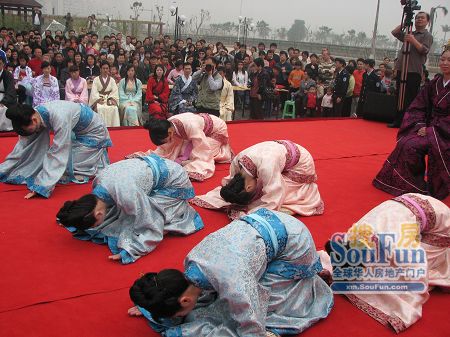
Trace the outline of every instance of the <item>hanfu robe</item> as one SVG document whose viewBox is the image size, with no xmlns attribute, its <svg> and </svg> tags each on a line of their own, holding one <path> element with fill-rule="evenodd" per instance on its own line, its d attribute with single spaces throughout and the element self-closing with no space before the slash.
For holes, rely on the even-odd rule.
<svg viewBox="0 0 450 337">
<path fill-rule="evenodd" d="M 0 131 L 8 131 L 12 130 L 12 125 L 11 121 L 6 116 L 6 112 L 9 106 L 17 103 L 17 97 L 15 88 L 13 75 L 6 71 L 7 70 L 2 70 L 0 74 Z"/>
<path fill-rule="evenodd" d="M 381 170 L 373 181 L 374 186 L 386 192 L 396 196 L 409 192 L 427 194 L 442 200 L 449 196 L 450 183 L 450 83 L 444 88 L 442 76 L 438 76 L 423 88 L 409 107 L 406 113 L 397 137 L 397 145 L 384 164 Z M 426 137 L 417 135 L 418 130 L 426 126 Z M 424 160 L 428 155 L 428 162 Z"/>
<path fill-rule="evenodd" d="M 356 292 L 344 294 L 354 305 L 384 325 L 393 329 L 398 333 L 402 332 L 420 319 L 422 315 L 422 306 L 430 296 L 429 291 L 434 287 L 439 287 L 447 291 L 450 291 L 450 209 L 442 202 L 431 197 L 418 194 L 410 193 L 382 203 L 367 213 L 348 230 L 347 235 L 351 235 L 362 226 L 367 234 L 355 238 L 365 246 L 370 242 L 377 242 L 378 234 L 394 233 L 396 239 L 389 240 L 388 244 L 394 247 L 398 244 L 400 239 L 405 233 L 404 226 L 413 225 L 415 230 L 410 237 L 415 238 L 420 236 L 420 243 L 414 240 L 425 253 L 425 272 L 420 278 L 412 280 L 412 282 L 423 282 L 425 287 L 423 292 L 410 292 L 406 291 L 395 293 L 362 293 Z M 325 251 L 319 252 L 323 266 L 329 273 L 333 273 L 330 257 Z M 388 261 L 388 267 L 400 267 L 393 258 L 396 254 L 386 254 Z M 406 282 L 411 281 L 401 274 L 395 282 Z M 373 232 L 368 231 L 367 224 L 372 228 Z M 411 249 L 402 247 L 406 251 Z M 415 267 L 411 263 L 409 267 Z M 378 280 L 374 282 L 382 282 Z"/>
<path fill-rule="evenodd" d="M 142 82 L 138 79 L 130 85 L 130 83 L 125 83 L 126 79 L 122 79 L 118 84 L 119 88 L 119 98 L 120 102 L 119 109 L 122 125 L 127 126 L 139 126 L 142 121 Z"/>
<path fill-rule="evenodd" d="M 12 184 L 26 184 L 29 189 L 44 197 L 48 198 L 57 183 L 66 183 L 70 182 L 85 183 L 92 177 L 109 164 L 107 150 L 112 144 L 108 131 L 102 119 L 86 105 L 65 101 L 53 101 L 35 108 L 43 121 L 42 128 L 32 135 L 25 137 L 20 136 L 18 141 L 13 150 L 0 165 L 0 181 Z M 50 132 L 54 133 L 52 145 L 50 141 Z"/>
<path fill-rule="evenodd" d="M 193 104 L 196 100 L 198 96 L 198 87 L 196 82 L 192 80 L 192 75 L 187 79 L 182 75 L 176 79 L 169 98 L 169 110 L 174 114 L 189 112 L 196 112 L 196 108 Z M 191 104 L 186 104 L 189 102 Z"/>
<path fill-rule="evenodd" d="M 105 79 L 101 76 L 99 76 L 94 79 L 92 86 L 92 89 L 90 95 L 89 104 L 103 119 L 107 127 L 115 127 L 120 126 L 120 119 L 118 107 L 119 99 L 119 94 L 117 85 L 113 78 L 109 76 Z M 104 99 L 103 103 L 99 103 L 101 99 Z"/>
<path fill-rule="evenodd" d="M 33 79 L 31 83 L 32 84 L 33 108 L 43 104 L 53 101 L 60 100 L 60 96 L 59 85 L 57 78 L 51 75 L 49 75 L 48 81 L 44 79 L 44 75 L 40 75 Z"/>
<path fill-rule="evenodd" d="M 220 118 L 224 120 L 225 121 L 230 121 L 232 120 L 232 116 L 235 108 L 234 105 L 234 93 L 232 84 L 227 80 L 223 78 L 223 86 L 221 94 L 220 105 Z"/>
<path fill-rule="evenodd" d="M 74 237 L 83 240 L 91 240 L 97 243 L 107 243 L 113 254 L 120 254 L 122 263 L 126 264 L 132 262 L 154 250 L 167 232 L 183 235 L 189 235 L 203 228 L 203 223 L 199 215 L 186 201 L 194 196 L 194 191 L 187 175 L 180 165 L 153 154 L 147 156 L 117 162 L 109 166 L 96 177 L 93 183 L 93 194 L 108 205 L 107 214 L 102 224 L 84 231 L 73 228 L 68 229 L 73 232 Z"/>
<path fill-rule="evenodd" d="M 183 319 L 164 319 L 157 322 L 153 320 L 150 313 L 143 308 L 139 308 L 155 330 L 167 336 L 197 337 L 201 336 L 216 337 L 266 337 L 266 330 L 283 335 L 296 335 L 304 331 L 319 320 L 327 317 L 333 306 L 333 295 L 331 290 L 318 274 L 323 269 L 311 235 L 306 226 L 298 220 L 286 214 L 261 209 L 256 212 L 233 222 L 203 239 L 187 256 L 184 261 L 185 275 L 189 282 L 203 291 L 195 308 Z"/>
<path fill-rule="evenodd" d="M 190 202 L 204 208 L 225 210 L 232 219 L 239 217 L 243 214 L 253 212 L 260 208 L 266 208 L 278 211 L 286 211 L 304 216 L 321 215 L 324 211 L 324 204 L 321 198 L 318 187 L 314 161 L 310 153 L 304 148 L 288 140 L 268 141 L 256 144 L 240 152 L 233 160 L 230 167 L 230 175 L 222 179 L 222 185 L 204 195 L 198 196 Z M 249 205 L 234 205 L 227 202 L 220 196 L 220 190 L 242 169 L 257 180 L 256 191 Z"/>
<path fill-rule="evenodd" d="M 231 161 L 233 154 L 228 139 L 227 124 L 218 117 L 203 113 L 199 114 L 188 113 L 184 113 L 168 118 L 175 130 L 175 134 L 171 142 L 158 146 L 155 151 L 149 150 L 147 153 L 153 152 L 161 157 L 169 159 L 181 164 L 188 173 L 190 178 L 198 181 L 202 181 L 211 177 L 215 171 L 215 162 L 220 163 L 226 163 Z"/>
<path fill-rule="evenodd" d="M 66 81 L 65 88 L 65 100 L 70 101 L 77 103 L 82 103 L 88 106 L 88 89 L 87 82 L 84 78 L 80 77 L 74 81 L 71 77 Z"/>
<path fill-rule="evenodd" d="M 168 83 L 166 78 L 164 76 L 159 82 L 152 76 L 148 80 L 145 100 L 148 104 L 149 114 L 153 117 L 159 119 L 166 119 L 169 117 L 168 102 L 170 91 Z"/>
</svg>

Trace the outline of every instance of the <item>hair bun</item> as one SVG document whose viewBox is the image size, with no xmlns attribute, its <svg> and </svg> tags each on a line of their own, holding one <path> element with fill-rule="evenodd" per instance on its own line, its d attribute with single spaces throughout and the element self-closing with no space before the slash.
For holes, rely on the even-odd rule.
<svg viewBox="0 0 450 337">
<path fill-rule="evenodd" d="M 69 215 L 69 213 L 75 202 L 76 201 L 66 201 L 63 206 L 58 212 L 56 216 L 58 221 L 63 224 L 66 223 Z"/>
</svg>

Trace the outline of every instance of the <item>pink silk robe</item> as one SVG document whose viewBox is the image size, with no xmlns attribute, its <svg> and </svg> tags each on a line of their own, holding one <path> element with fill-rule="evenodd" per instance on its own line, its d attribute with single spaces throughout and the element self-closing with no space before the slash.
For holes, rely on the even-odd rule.
<svg viewBox="0 0 450 337">
<path fill-rule="evenodd" d="M 222 185 L 204 195 L 195 197 L 190 202 L 204 208 L 215 209 L 225 209 L 228 213 L 230 218 L 235 219 L 246 213 L 250 213 L 262 208 L 279 211 L 285 211 L 305 216 L 309 216 L 322 214 L 324 210 L 324 205 L 319 192 L 316 175 L 314 161 L 310 153 L 304 148 L 290 141 L 266 141 L 252 146 L 239 153 L 233 160 L 230 169 L 230 175 L 222 179 Z M 242 169 L 257 179 L 257 190 L 253 199 L 247 207 L 232 205 L 220 197 L 220 190 Z"/>
<path fill-rule="evenodd" d="M 88 88 L 86 80 L 80 76 L 78 85 L 76 82 L 75 82 L 70 78 L 66 81 L 65 90 L 66 100 L 78 103 L 82 103 L 88 105 Z"/>
<path fill-rule="evenodd" d="M 428 289 L 424 294 L 410 292 L 386 294 L 350 294 L 346 295 L 354 305 L 384 325 L 392 328 L 398 333 L 405 330 L 421 318 L 423 305 L 429 298 L 429 291 L 434 287 L 440 287 L 449 292 L 450 289 L 450 209 L 443 203 L 431 197 L 413 193 L 409 193 L 391 200 L 384 202 L 373 209 L 353 225 L 347 233 L 355 226 L 362 224 L 370 224 L 376 233 L 397 233 L 398 238 L 401 234 L 401 224 L 419 224 L 421 228 L 421 235 L 420 246 L 425 250 L 428 275 L 416 281 L 428 284 Z M 326 252 L 320 251 L 319 253 L 323 267 L 332 274 L 330 258 Z M 402 283 L 403 277 L 397 281 Z M 391 260 L 391 265 L 395 264 Z"/>
<path fill-rule="evenodd" d="M 164 158 L 178 162 L 184 167 L 191 179 L 201 181 L 212 177 L 215 171 L 215 162 L 220 163 L 228 163 L 232 160 L 233 154 L 228 139 L 227 124 L 218 117 L 206 114 L 182 113 L 169 118 L 175 129 L 175 136 L 172 142 L 158 146 L 154 153 Z"/>
</svg>

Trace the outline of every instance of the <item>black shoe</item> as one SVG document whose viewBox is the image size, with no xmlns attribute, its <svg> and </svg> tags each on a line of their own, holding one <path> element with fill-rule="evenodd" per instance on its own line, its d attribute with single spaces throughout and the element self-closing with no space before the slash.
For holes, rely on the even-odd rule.
<svg viewBox="0 0 450 337">
<path fill-rule="evenodd" d="M 391 123 L 386 125 L 388 126 L 386 127 L 391 128 L 398 128 L 401 126 L 395 123 Z"/>
</svg>

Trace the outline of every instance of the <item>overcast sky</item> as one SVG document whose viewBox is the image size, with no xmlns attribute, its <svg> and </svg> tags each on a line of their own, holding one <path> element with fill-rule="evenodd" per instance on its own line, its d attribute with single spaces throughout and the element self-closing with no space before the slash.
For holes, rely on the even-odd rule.
<svg viewBox="0 0 450 337">
<path fill-rule="evenodd" d="M 289 28 L 296 18 L 305 20 L 307 26 L 314 30 L 323 25 L 333 27 L 335 33 L 342 33 L 352 29 L 359 31 L 365 31 L 368 35 L 372 34 L 376 10 L 377 0 L 268 0 L 178 0 L 179 12 L 189 17 L 198 13 L 203 8 L 211 12 L 212 22 L 238 21 L 239 15 L 251 17 L 257 20 L 264 20 L 269 23 L 272 28 L 284 27 Z M 402 8 L 399 0 L 381 0 L 380 10 L 379 33 L 388 35 L 393 28 L 401 22 Z M 119 15 L 123 18 L 128 18 L 131 13 L 129 6 L 135 0 L 83 0 L 89 5 L 82 8 L 92 8 L 93 12 L 113 14 L 116 19 Z M 142 2 L 146 11 L 141 14 L 141 19 L 149 20 L 152 16 L 150 11 L 158 3 L 164 6 L 166 11 L 163 21 L 167 21 L 169 15 L 167 11 L 173 1 L 165 0 L 137 0 Z M 445 4 L 450 11 L 450 0 L 419 0 L 423 10 L 429 12 L 431 7 Z M 439 12 L 434 30 L 443 38 L 441 25 L 450 24 L 450 13 L 445 18 L 440 10 Z M 77 1 L 71 0 L 46 0 L 50 2 L 55 1 L 74 4 L 84 2 L 81 0 Z M 73 8 L 73 14 L 81 14 L 79 8 Z M 240 13 L 241 2 L 243 11 Z"/>
</svg>

